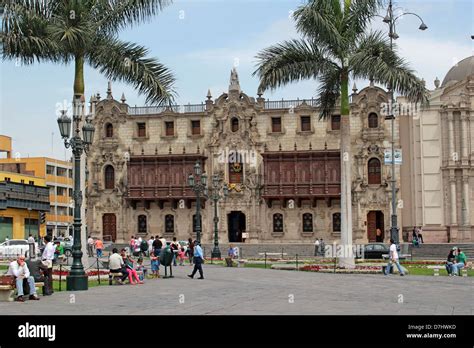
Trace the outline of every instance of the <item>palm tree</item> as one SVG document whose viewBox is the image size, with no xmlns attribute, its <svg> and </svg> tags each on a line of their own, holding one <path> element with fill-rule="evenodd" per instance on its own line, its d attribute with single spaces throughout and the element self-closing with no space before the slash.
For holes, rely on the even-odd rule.
<svg viewBox="0 0 474 348">
<path fill-rule="evenodd" d="M 170 0 L 2 0 L 3 10 L 1 41 L 3 59 L 15 59 L 25 64 L 37 62 L 69 63 L 74 61 L 75 71 L 73 88 L 75 98 L 84 96 L 84 63 L 88 64 L 102 73 L 109 79 L 122 81 L 132 84 L 142 94 L 146 95 L 146 102 L 159 104 L 172 102 L 175 95 L 173 88 L 174 78 L 172 73 L 156 59 L 146 57 L 148 52 L 146 48 L 137 44 L 120 40 L 117 36 L 121 29 L 146 21 L 171 2 Z"/>
<path fill-rule="evenodd" d="M 403 58 L 399 57 L 395 47 L 392 51 L 389 42 L 380 31 L 367 31 L 371 20 L 382 4 L 381 0 L 312 0 L 301 6 L 294 13 L 297 30 L 303 38 L 283 42 L 266 48 L 257 54 L 258 65 L 254 74 L 260 78 L 260 88 L 273 90 L 284 85 L 306 79 L 316 79 L 320 82 L 317 101 L 320 111 L 320 119 L 328 119 L 336 108 L 340 107 L 341 121 L 341 245 L 352 245 L 351 147 L 350 132 L 349 79 L 372 79 L 374 82 L 390 86 L 392 90 L 407 96 L 413 102 L 426 101 L 428 92 L 421 80 L 416 77 Z M 354 258 L 344 256 L 339 262 L 341 267 L 354 267 Z"/>
</svg>

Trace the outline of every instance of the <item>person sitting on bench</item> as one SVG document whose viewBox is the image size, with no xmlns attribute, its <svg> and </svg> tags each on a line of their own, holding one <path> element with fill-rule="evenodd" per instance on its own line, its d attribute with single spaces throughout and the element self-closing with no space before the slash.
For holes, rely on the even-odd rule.
<svg viewBox="0 0 474 348">
<path fill-rule="evenodd" d="M 28 267 L 26 264 L 24 256 L 19 256 L 16 261 L 11 262 L 8 268 L 7 275 L 12 275 L 16 278 L 17 298 L 16 300 L 19 302 L 24 302 L 23 295 L 24 297 L 23 287 L 23 283 L 25 279 L 29 287 L 29 299 L 32 300 L 39 300 L 39 299 L 36 293 L 35 283 L 34 279 L 30 274 Z"/>
<path fill-rule="evenodd" d="M 122 284 L 126 280 L 128 276 L 128 272 L 121 255 L 118 252 L 118 250 L 119 249 L 115 248 L 112 250 L 112 254 L 109 258 L 109 267 L 110 273 L 122 273 L 122 276 L 120 280 L 120 284 Z"/>
</svg>

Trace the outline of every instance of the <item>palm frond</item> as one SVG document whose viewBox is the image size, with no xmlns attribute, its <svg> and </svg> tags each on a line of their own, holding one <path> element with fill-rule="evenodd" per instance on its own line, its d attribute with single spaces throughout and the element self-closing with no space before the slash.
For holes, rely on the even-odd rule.
<svg viewBox="0 0 474 348">
<path fill-rule="evenodd" d="M 390 43 L 383 33 L 376 31 L 366 35 L 359 41 L 357 50 L 350 60 L 351 72 L 354 78 L 361 78 L 372 79 L 378 83 L 390 86 L 395 91 L 407 97 L 410 101 L 426 103 L 428 99 L 429 93 L 421 79 L 417 77 L 406 61 L 397 54 L 396 45 L 391 50 Z"/>
<path fill-rule="evenodd" d="M 175 79 L 172 73 L 161 63 L 153 58 L 146 58 L 147 53 L 147 49 L 139 45 L 127 42 L 123 42 L 116 39 L 110 39 L 109 37 L 95 41 L 94 45 L 96 49 L 89 52 L 86 58 L 92 67 L 96 68 L 109 79 L 123 81 L 132 84 L 140 93 L 146 95 L 146 103 L 151 104 L 168 104 L 173 102 L 176 94 L 173 88 Z"/>
<path fill-rule="evenodd" d="M 139 24 L 146 21 L 163 10 L 163 8 L 171 4 L 173 0 L 97 0 L 92 8 L 92 12 L 96 19 L 96 24 L 100 31 L 111 32 L 116 32 L 124 27 L 131 26 L 135 24 Z"/>
<path fill-rule="evenodd" d="M 321 47 L 323 46 L 331 50 L 335 53 L 340 51 L 343 45 L 343 39 L 340 31 L 340 27 L 343 17 L 343 12 L 339 0 L 312 0 L 309 4 L 300 6 L 294 13 L 294 17 L 296 21 L 296 29 L 305 37 L 310 38 L 318 43 Z"/>
<path fill-rule="evenodd" d="M 18 1 L 6 0 L 2 21 L 1 41 L 2 47 L 2 59 L 20 59 L 23 64 L 30 64 L 36 61 L 49 60 L 56 62 L 64 60 L 63 54 L 59 44 L 50 38 L 48 31 L 48 16 L 50 16 L 50 9 L 41 1 Z"/>
<path fill-rule="evenodd" d="M 321 74 L 319 78 L 320 84 L 318 90 L 317 104 L 320 109 L 319 118 L 322 119 L 328 119 L 332 114 L 337 105 L 336 104 L 338 99 L 340 95 L 341 88 L 340 77 L 341 74 L 340 69 L 328 69 Z"/>
<path fill-rule="evenodd" d="M 330 55 L 324 49 L 320 49 L 314 42 L 310 42 L 306 40 L 290 40 L 267 48 L 258 53 L 256 57 L 258 61 L 257 68 L 253 75 L 257 75 L 260 79 L 260 86 L 263 90 L 272 89 L 272 90 L 289 83 L 312 78 L 316 79 L 320 73 L 332 67 L 336 66 L 330 59 Z"/>
<path fill-rule="evenodd" d="M 370 21 L 377 13 L 383 4 L 385 0 L 352 0 L 348 11 L 346 15 L 344 16 L 343 25 L 344 38 L 349 41 L 353 43 L 357 40 L 357 38 L 365 33 L 370 23 Z"/>
</svg>

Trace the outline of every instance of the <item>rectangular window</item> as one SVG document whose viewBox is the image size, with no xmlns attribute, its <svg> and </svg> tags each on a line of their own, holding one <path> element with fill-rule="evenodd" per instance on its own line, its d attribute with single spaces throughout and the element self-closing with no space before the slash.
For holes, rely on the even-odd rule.
<svg viewBox="0 0 474 348">
<path fill-rule="evenodd" d="M 55 169 L 55 167 L 50 165 L 47 165 L 46 170 L 48 175 L 54 175 Z"/>
<path fill-rule="evenodd" d="M 280 133 L 282 129 L 281 126 L 281 117 L 272 117 L 272 132 L 275 133 Z"/>
<path fill-rule="evenodd" d="M 29 181 L 29 185 L 34 185 L 34 181 Z"/>
<path fill-rule="evenodd" d="M 331 118 L 331 129 L 334 130 L 340 130 L 341 115 L 332 115 Z"/>
<path fill-rule="evenodd" d="M 192 135 L 199 135 L 201 134 L 200 125 L 200 121 L 198 120 L 193 120 L 191 121 Z"/>
<path fill-rule="evenodd" d="M 311 120 L 310 116 L 301 116 L 301 131 L 305 132 L 310 131 L 311 131 Z"/>
<path fill-rule="evenodd" d="M 72 197 L 73 195 L 73 189 L 71 188 L 68 189 L 69 195 L 69 197 Z"/>
<path fill-rule="evenodd" d="M 57 190 L 57 195 L 60 196 L 65 196 L 67 191 L 66 188 L 60 187 L 58 185 Z"/>
<path fill-rule="evenodd" d="M 69 216 L 73 216 L 74 214 L 74 209 L 73 208 L 69 208 Z"/>
<path fill-rule="evenodd" d="M 138 135 L 138 137 L 146 137 L 146 124 L 144 123 L 137 123 Z"/>
<path fill-rule="evenodd" d="M 70 169 L 68 171 L 69 178 L 72 178 L 73 176 L 73 171 L 74 170 Z"/>
<path fill-rule="evenodd" d="M 172 121 L 168 121 L 166 122 L 165 123 L 165 135 L 168 136 L 174 136 L 174 122 Z"/>
<path fill-rule="evenodd" d="M 67 169 L 65 168 L 57 167 L 57 176 L 63 177 L 67 177 Z"/>
</svg>

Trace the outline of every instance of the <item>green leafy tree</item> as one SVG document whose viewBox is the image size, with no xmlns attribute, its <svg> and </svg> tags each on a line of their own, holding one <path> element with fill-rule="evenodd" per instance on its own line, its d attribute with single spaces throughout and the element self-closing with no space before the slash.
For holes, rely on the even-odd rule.
<svg viewBox="0 0 474 348">
<path fill-rule="evenodd" d="M 352 244 L 352 233 L 351 156 L 349 85 L 349 79 L 372 79 L 375 83 L 391 86 L 392 90 L 404 95 L 412 102 L 426 101 L 428 92 L 421 79 L 417 78 L 404 59 L 397 54 L 396 46 L 392 51 L 388 38 L 382 32 L 367 30 L 372 18 L 376 15 L 382 4 L 382 0 L 312 0 L 299 7 L 294 13 L 297 31 L 301 34 L 302 38 L 287 41 L 268 47 L 257 54 L 257 70 L 253 73 L 259 77 L 261 90 L 273 89 L 302 80 L 315 79 L 320 82 L 317 101 L 320 111 L 320 119 L 328 119 L 339 107 L 341 117 L 341 244 L 346 245 Z M 340 258 L 340 265 L 349 268 L 354 266 L 354 258 Z"/>
<path fill-rule="evenodd" d="M 166 0 L 2 0 L 3 9 L 1 40 L 3 59 L 20 61 L 24 64 L 31 64 L 35 62 L 74 63 L 75 69 L 73 89 L 75 97 L 84 95 L 84 64 L 88 64 L 102 73 L 110 80 L 117 80 L 132 84 L 140 93 L 146 95 L 146 102 L 155 104 L 170 103 L 175 97 L 173 86 L 175 80 L 173 74 L 155 58 L 147 58 L 148 49 L 135 43 L 122 41 L 117 37 L 120 30 L 143 22 L 151 18 L 172 1 Z"/>
</svg>

